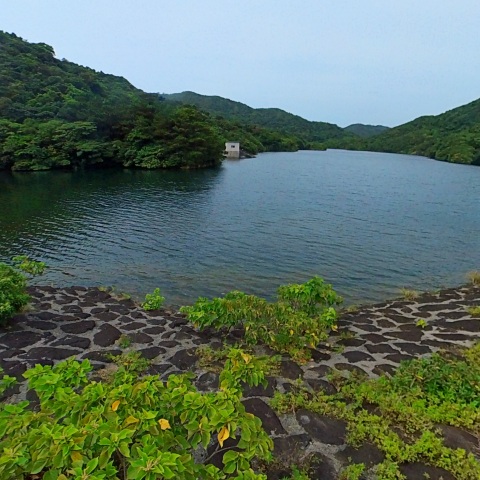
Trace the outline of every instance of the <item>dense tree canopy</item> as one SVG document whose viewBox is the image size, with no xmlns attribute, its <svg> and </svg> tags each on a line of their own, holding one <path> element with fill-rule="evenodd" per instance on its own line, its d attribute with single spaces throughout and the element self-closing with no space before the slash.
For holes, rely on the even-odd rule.
<svg viewBox="0 0 480 480">
<path fill-rule="evenodd" d="M 115 166 L 146 168 L 198 168 L 217 164 L 222 160 L 225 142 L 234 139 L 240 141 L 244 149 L 252 153 L 270 150 L 295 150 L 302 146 L 299 139 L 263 128 L 246 127 L 234 122 L 218 119 L 194 107 L 167 101 L 158 94 L 148 94 L 136 88 L 123 78 L 98 72 L 65 60 L 55 59 L 53 48 L 43 43 L 33 44 L 25 41 L 15 35 L 0 31 L 0 169 L 25 170 L 44 170 L 58 168 L 79 168 L 97 166 Z"/>
</svg>

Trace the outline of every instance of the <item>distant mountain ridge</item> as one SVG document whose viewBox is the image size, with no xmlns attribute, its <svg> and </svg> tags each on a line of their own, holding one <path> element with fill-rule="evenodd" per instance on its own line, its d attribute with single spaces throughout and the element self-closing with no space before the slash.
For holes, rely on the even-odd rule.
<svg viewBox="0 0 480 480">
<path fill-rule="evenodd" d="M 252 108 L 245 104 L 218 96 L 208 96 L 189 91 L 179 93 L 161 94 L 168 100 L 194 105 L 214 115 L 218 115 L 230 120 L 234 120 L 250 125 L 257 125 L 297 136 L 308 142 L 319 144 L 330 139 L 353 138 L 357 135 L 334 124 L 325 122 L 309 121 L 301 117 L 277 108 Z"/>
<path fill-rule="evenodd" d="M 347 126 L 343 129 L 357 135 L 363 138 L 366 138 L 374 136 L 384 132 L 385 131 L 390 129 L 390 127 L 379 125 L 370 125 L 358 123 Z"/>
</svg>

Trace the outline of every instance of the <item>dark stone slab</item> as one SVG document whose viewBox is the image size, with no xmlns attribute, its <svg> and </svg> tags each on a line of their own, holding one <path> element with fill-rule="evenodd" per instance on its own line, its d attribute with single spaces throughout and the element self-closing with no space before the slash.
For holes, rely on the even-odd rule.
<svg viewBox="0 0 480 480">
<path fill-rule="evenodd" d="M 23 359 L 39 361 L 43 359 L 54 360 L 62 360 L 82 353 L 82 351 L 74 349 L 66 348 L 61 348 L 53 347 L 47 346 L 49 347 L 34 347 L 30 349 L 27 353 L 22 355 Z"/>
<path fill-rule="evenodd" d="M 461 341 L 472 340 L 472 336 L 464 334 L 456 333 L 434 333 L 433 335 L 438 338 L 442 340 L 457 341 Z"/>
<path fill-rule="evenodd" d="M 172 338 L 178 341 L 191 340 L 195 337 L 194 336 L 191 332 L 185 331 L 178 331 L 180 332 L 175 332 L 174 336 Z"/>
<path fill-rule="evenodd" d="M 61 330 L 66 333 L 79 334 L 85 333 L 94 329 L 96 324 L 94 320 L 82 320 L 84 321 L 75 322 L 62 325 L 60 327 Z"/>
<path fill-rule="evenodd" d="M 9 359 L 18 355 L 25 353 L 25 350 L 12 348 L 14 349 L 12 349 L 0 350 L 0 360 Z"/>
<path fill-rule="evenodd" d="M 11 332 L 4 334 L 0 337 L 0 343 L 10 348 L 15 348 L 19 349 L 33 345 L 43 339 L 45 335 L 28 331 L 21 331 L 17 332 Z"/>
<path fill-rule="evenodd" d="M 111 299 L 111 295 L 109 293 L 102 291 L 94 289 L 91 289 L 85 293 L 84 297 L 89 299 L 89 300 L 97 303 L 105 301 Z"/>
<path fill-rule="evenodd" d="M 338 476 L 335 468 L 332 461 L 325 455 L 316 452 L 312 454 L 309 458 L 310 463 L 311 467 L 309 470 L 309 478 L 313 479 L 324 480 L 338 480 Z"/>
<path fill-rule="evenodd" d="M 278 437 L 273 440 L 274 446 L 273 454 L 276 459 L 282 460 L 287 462 L 291 460 L 292 456 L 292 452 L 296 452 L 300 453 L 307 448 L 310 443 L 310 437 L 306 434 L 300 434 L 298 435 L 291 435 L 284 437 Z"/>
<path fill-rule="evenodd" d="M 197 360 L 197 357 L 195 353 L 196 348 L 189 348 L 176 352 L 173 356 L 168 359 L 174 366 L 181 370 L 193 370 Z"/>
<path fill-rule="evenodd" d="M 471 332 L 480 332 L 480 319 L 476 319 L 464 320 L 452 322 L 448 325 L 452 328 L 458 330 L 463 330 Z"/>
<path fill-rule="evenodd" d="M 335 368 L 341 371 L 347 371 L 354 372 L 363 376 L 365 376 L 368 374 L 363 369 L 357 366 L 346 363 L 337 363 L 336 365 L 335 363 Z"/>
<path fill-rule="evenodd" d="M 359 338 L 349 338 L 347 339 L 339 339 L 338 343 L 346 347 L 359 347 L 365 344 L 366 342 L 367 341 Z"/>
<path fill-rule="evenodd" d="M 371 343 L 376 344 L 382 343 L 386 342 L 386 339 L 384 335 L 380 335 L 375 333 L 371 333 L 362 335 L 361 334 L 361 338 L 366 340 Z"/>
<path fill-rule="evenodd" d="M 280 363 L 280 371 L 279 376 L 289 379 L 294 380 L 303 376 L 303 370 L 294 362 L 290 360 L 282 360 Z"/>
<path fill-rule="evenodd" d="M 417 327 L 417 329 L 407 330 L 409 331 L 389 332 L 385 333 L 385 337 L 386 336 L 393 338 L 396 338 L 412 342 L 419 342 L 421 339 L 424 333 L 421 329 Z"/>
<path fill-rule="evenodd" d="M 148 327 L 143 329 L 143 332 L 147 334 L 154 335 L 159 335 L 165 332 L 165 328 L 161 326 L 156 326 L 152 327 Z"/>
<path fill-rule="evenodd" d="M 121 332 L 116 328 L 109 324 L 102 324 L 99 329 L 99 332 L 94 335 L 94 343 L 99 346 L 104 347 L 110 346 L 114 344 L 121 336 Z"/>
<path fill-rule="evenodd" d="M 382 344 L 366 345 L 366 348 L 369 352 L 374 354 L 379 353 L 398 353 L 398 350 L 395 349 L 390 345 L 386 343 L 380 343 Z"/>
<path fill-rule="evenodd" d="M 96 308 L 92 308 L 90 312 L 92 314 L 97 314 L 104 313 L 108 312 L 108 308 L 104 307 L 94 307 Z"/>
<path fill-rule="evenodd" d="M 107 356 L 111 355 L 115 356 L 119 355 L 123 352 L 122 351 L 118 349 L 114 349 L 110 350 L 98 351 L 88 352 L 81 357 L 83 359 L 87 359 L 93 361 L 106 363 L 110 363 L 113 361 Z"/>
<path fill-rule="evenodd" d="M 478 455 L 479 451 L 479 439 L 474 435 L 459 428 L 451 426 L 445 425 L 440 425 L 439 427 L 442 432 L 444 439 L 444 445 L 450 448 L 455 449 L 461 448 L 468 452 Z"/>
<path fill-rule="evenodd" d="M 335 387 L 329 382 L 325 380 L 319 379 L 309 379 L 308 378 L 307 383 L 314 391 L 322 391 L 329 395 L 333 395 L 337 393 L 337 391 Z"/>
<path fill-rule="evenodd" d="M 355 448 L 349 445 L 335 456 L 344 464 L 347 465 L 353 463 L 364 463 L 367 468 L 382 462 L 385 458 L 385 454 L 374 445 L 369 443 L 364 443 L 360 448 Z"/>
<path fill-rule="evenodd" d="M 450 342 L 447 342 L 429 339 L 425 339 L 421 341 L 422 346 L 423 345 L 427 345 L 432 347 L 441 348 L 445 348 L 450 347 L 452 346 Z"/>
<path fill-rule="evenodd" d="M 397 313 L 393 312 L 386 312 L 384 316 L 388 319 L 396 323 L 397 324 L 401 324 L 409 322 L 412 322 L 412 319 L 407 316 L 401 315 Z"/>
<path fill-rule="evenodd" d="M 399 354 L 392 354 L 388 355 L 384 358 L 395 363 L 399 363 L 405 361 L 413 360 L 415 357 L 411 355 L 398 353 Z"/>
<path fill-rule="evenodd" d="M 82 308 L 76 305 L 67 305 L 62 308 L 62 311 L 65 313 L 75 314 L 79 313 L 83 313 L 83 312 Z"/>
<path fill-rule="evenodd" d="M 402 342 L 400 343 L 395 343 L 394 345 L 398 347 L 404 352 L 411 355 L 423 355 L 427 354 L 431 352 L 431 348 L 427 346 L 423 345 L 420 345 L 416 343 L 406 343 Z"/>
<path fill-rule="evenodd" d="M 272 377 L 267 377 L 267 386 L 263 388 L 263 385 L 254 386 L 250 386 L 242 381 L 241 387 L 242 386 L 243 395 L 245 398 L 261 396 L 264 397 L 273 397 L 275 392 L 276 380 Z"/>
<path fill-rule="evenodd" d="M 89 348 L 91 342 L 89 338 L 72 335 L 67 335 L 67 336 L 60 338 L 50 344 L 53 346 L 69 346 L 74 347 L 85 350 L 85 349 Z"/>
<path fill-rule="evenodd" d="M 1 366 L 4 370 L 4 374 L 7 375 L 13 376 L 20 380 L 24 380 L 22 376 L 27 369 L 27 365 L 23 362 L 14 360 L 16 361 L 2 361 Z"/>
<path fill-rule="evenodd" d="M 95 318 L 104 322 L 111 322 L 117 319 L 119 315 L 119 314 L 112 312 L 103 312 L 105 313 L 101 313 L 95 314 Z"/>
<path fill-rule="evenodd" d="M 368 332 L 377 332 L 381 331 L 381 329 L 375 325 L 371 324 L 359 324 L 355 326 L 360 330 Z"/>
<path fill-rule="evenodd" d="M 55 329 L 58 326 L 54 323 L 49 321 L 37 320 L 29 320 L 25 323 L 28 327 L 46 331 L 50 331 Z"/>
<path fill-rule="evenodd" d="M 151 336 L 144 333 L 138 332 L 133 332 L 135 333 L 131 333 L 128 335 L 131 340 L 133 343 L 146 344 L 151 343 L 153 342 L 153 338 Z"/>
<path fill-rule="evenodd" d="M 426 465 L 418 462 L 403 464 L 399 467 L 402 474 L 406 476 L 407 480 L 423 480 L 427 479 L 446 480 L 456 480 L 456 477 L 455 477 L 447 471 L 441 468 Z"/>
<path fill-rule="evenodd" d="M 314 362 L 318 362 L 318 363 L 329 360 L 331 357 L 331 355 L 327 353 L 319 351 L 320 350 L 314 349 L 309 349 L 310 353 L 311 353 L 311 357 Z"/>
<path fill-rule="evenodd" d="M 35 312 L 33 316 L 40 320 L 51 320 L 55 318 L 56 316 L 56 314 L 49 312 Z"/>
<path fill-rule="evenodd" d="M 123 324 L 121 327 L 122 331 L 123 330 L 129 331 L 138 330 L 146 326 L 146 324 L 142 322 L 129 322 L 131 323 Z"/>
<path fill-rule="evenodd" d="M 315 372 L 319 377 L 323 377 L 328 375 L 332 373 L 334 371 L 333 370 L 330 366 L 324 365 L 320 365 L 320 366 L 309 369 L 309 371 Z"/>
<path fill-rule="evenodd" d="M 157 344 L 160 346 L 168 348 L 173 348 L 180 345 L 180 343 L 174 340 L 163 340 L 165 341 L 161 341 Z"/>
<path fill-rule="evenodd" d="M 162 364 L 156 365 L 158 364 L 153 364 L 148 367 L 148 368 L 146 372 L 147 375 L 156 375 L 161 376 L 165 374 L 168 370 L 172 368 L 171 364 Z"/>
<path fill-rule="evenodd" d="M 127 315 L 130 313 L 130 309 L 123 305 L 117 304 L 113 305 L 110 305 L 109 308 L 110 311 L 116 313 L 120 315 Z"/>
<path fill-rule="evenodd" d="M 456 312 L 443 312 L 438 315 L 438 318 L 442 319 L 451 320 L 456 320 L 468 317 L 468 313 L 464 310 Z"/>
<path fill-rule="evenodd" d="M 157 357 L 166 353 L 166 349 L 157 346 L 153 346 L 138 351 L 144 357 L 150 360 L 151 360 Z"/>
<path fill-rule="evenodd" d="M 297 421 L 313 439 L 323 443 L 334 445 L 342 445 L 345 443 L 346 429 L 346 422 L 314 413 L 304 409 L 300 409 L 296 414 Z"/>
<path fill-rule="evenodd" d="M 130 317 L 137 319 L 145 319 L 147 318 L 145 314 L 142 312 L 138 311 L 134 311 L 129 313 Z"/>
<path fill-rule="evenodd" d="M 199 390 L 204 392 L 208 391 L 217 390 L 219 385 L 219 374 L 212 372 L 206 372 L 197 379 L 195 383 Z"/>
<path fill-rule="evenodd" d="M 260 399 L 256 398 L 249 398 L 251 399 L 243 400 L 242 402 L 247 412 L 251 413 L 261 419 L 263 429 L 270 435 L 282 435 L 287 433 L 283 428 L 280 421 L 274 411 L 264 402 Z"/>
<path fill-rule="evenodd" d="M 382 375 L 387 374 L 391 376 L 393 376 L 396 370 L 396 367 L 392 365 L 388 364 L 378 364 L 373 368 L 372 372 L 377 375 Z"/>
<path fill-rule="evenodd" d="M 359 351 L 347 351 L 349 352 L 344 352 L 342 355 L 350 362 L 356 363 L 362 361 L 370 361 L 374 360 L 374 357 L 366 353 Z"/>
<path fill-rule="evenodd" d="M 189 324 L 188 320 L 184 318 L 176 318 L 172 320 L 170 325 L 172 329 L 173 328 L 177 328 L 183 326 L 185 326 Z"/>
<path fill-rule="evenodd" d="M 431 303 L 433 304 L 420 305 L 417 309 L 421 312 L 434 312 L 445 311 L 451 309 L 452 307 L 451 305 L 443 303 Z"/>
</svg>

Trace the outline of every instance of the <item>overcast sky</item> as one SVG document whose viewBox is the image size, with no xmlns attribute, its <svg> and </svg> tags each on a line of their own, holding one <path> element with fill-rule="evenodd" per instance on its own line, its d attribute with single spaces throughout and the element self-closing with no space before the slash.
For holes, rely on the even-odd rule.
<svg viewBox="0 0 480 480">
<path fill-rule="evenodd" d="M 395 126 L 422 115 L 439 113 L 480 98 L 480 0 L 151 0 L 0 0 L 0 29 L 14 33 L 30 42 L 43 42 L 53 46 L 57 56 L 105 72 L 123 76 L 136 86 L 149 92 L 172 93 L 188 90 L 207 95 L 218 95 L 256 107 L 278 107 L 311 120 L 325 121 L 344 126 L 357 122 Z"/>
</svg>

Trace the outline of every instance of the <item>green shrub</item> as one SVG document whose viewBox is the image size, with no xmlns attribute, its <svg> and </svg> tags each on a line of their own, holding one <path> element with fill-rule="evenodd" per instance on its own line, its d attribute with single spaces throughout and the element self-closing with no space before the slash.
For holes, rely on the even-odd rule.
<svg viewBox="0 0 480 480">
<path fill-rule="evenodd" d="M 23 307 L 28 303 L 30 297 L 25 293 L 26 283 L 26 277 L 21 273 L 12 267 L 3 263 L 0 263 L 0 324 L 4 324 Z"/>
<path fill-rule="evenodd" d="M 46 267 L 44 263 L 30 260 L 27 256 L 18 256 L 11 259 L 17 264 L 15 268 L 4 263 L 0 263 L 0 325 L 4 325 L 11 317 L 17 313 L 29 302 L 30 298 L 26 292 L 27 278 L 23 272 L 32 276 L 41 274 Z"/>
<path fill-rule="evenodd" d="M 142 304 L 142 308 L 147 311 L 152 310 L 156 310 L 160 308 L 163 304 L 166 298 L 162 296 L 159 288 L 156 288 L 153 293 L 149 294 L 146 294 L 144 303 Z"/>
<path fill-rule="evenodd" d="M 45 480 L 87 479 L 92 480 L 149 480 L 179 478 L 187 480 L 202 479 L 267 479 L 264 475 L 255 474 L 250 465 L 254 458 L 270 460 L 273 443 L 261 426 L 261 420 L 246 412 L 242 402 L 239 378 L 250 363 L 237 351 L 221 376 L 221 389 L 213 393 L 200 393 L 193 386 L 188 375 L 171 375 L 165 383 L 156 376 L 139 377 L 136 371 L 138 358 L 129 361 L 118 359 L 120 367 L 111 382 L 99 383 L 89 380 L 91 366 L 88 360 L 81 362 L 70 359 L 52 367 L 39 365 L 25 373 L 30 388 L 38 394 L 40 404 L 38 410 L 31 411 L 28 401 L 0 405 L 0 478 L 41 478 Z M 216 467 L 209 461 L 217 454 L 222 457 L 223 468 Z M 236 440 L 235 449 L 223 443 L 229 438 Z M 213 452 L 207 456 L 205 449 L 213 444 Z M 8 387 L 12 380 L 7 377 L 3 384 Z M 249 378 L 255 384 L 255 377 Z"/>
<path fill-rule="evenodd" d="M 180 309 L 197 328 L 213 327 L 217 329 L 244 326 L 244 341 L 250 345 L 264 343 L 279 352 L 287 352 L 300 362 L 309 358 L 308 347 L 315 348 L 321 340 L 326 339 L 330 330 L 335 328 L 337 313 L 334 306 L 340 304 L 342 300 L 320 277 L 315 277 L 306 283 L 281 286 L 278 290 L 278 301 L 273 303 L 256 296 L 237 291 L 233 291 L 220 298 L 209 299 L 201 298 L 192 306 Z"/>
</svg>

